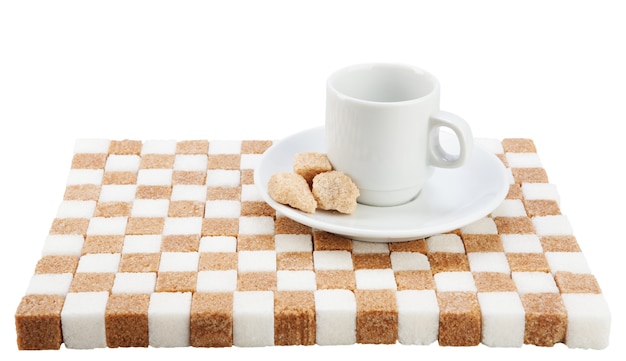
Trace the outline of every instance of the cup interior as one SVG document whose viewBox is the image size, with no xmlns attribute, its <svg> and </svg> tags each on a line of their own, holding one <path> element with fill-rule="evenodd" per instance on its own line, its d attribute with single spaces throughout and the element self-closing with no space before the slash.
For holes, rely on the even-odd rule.
<svg viewBox="0 0 626 361">
<path fill-rule="evenodd" d="M 369 65 L 358 65 L 343 69 L 332 75 L 329 79 L 329 86 L 342 95 L 363 101 L 372 102 L 401 102 L 419 99 L 433 92 L 437 85 L 436 80 L 429 74 L 419 69 L 407 66 L 388 64 L 373 64 Z"/>
</svg>

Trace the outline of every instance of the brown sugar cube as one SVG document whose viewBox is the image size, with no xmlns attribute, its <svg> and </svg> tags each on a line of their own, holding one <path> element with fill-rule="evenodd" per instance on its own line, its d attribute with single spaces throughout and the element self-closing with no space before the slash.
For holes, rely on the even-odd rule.
<svg viewBox="0 0 626 361">
<path fill-rule="evenodd" d="M 272 141 L 268 140 L 243 140 L 241 147 L 241 154 L 261 154 L 265 152 L 273 143 Z"/>
<path fill-rule="evenodd" d="M 107 346 L 112 348 L 123 347 L 148 347 L 149 343 L 148 328 L 148 312 L 150 299 L 150 295 L 146 294 L 112 294 L 109 297 L 105 311 L 105 320 L 106 340 Z"/>
<path fill-rule="evenodd" d="M 71 164 L 71 169 L 104 169 L 108 155 L 103 153 L 76 153 L 73 157 Z"/>
<path fill-rule="evenodd" d="M 190 345 L 194 347 L 229 347 L 233 345 L 233 293 L 194 293 L 192 300 L 190 322 Z"/>
<path fill-rule="evenodd" d="M 140 164 L 140 169 L 172 169 L 174 164 L 175 158 L 175 154 L 142 154 Z"/>
<path fill-rule="evenodd" d="M 355 290 L 357 306 L 356 329 L 356 339 L 357 343 L 368 344 L 392 344 L 396 343 L 398 335 L 398 315 L 395 291 L 391 290 Z"/>
<path fill-rule="evenodd" d="M 353 246 L 352 240 L 335 234 L 323 231 L 317 231 L 317 230 L 313 232 L 313 243 L 315 251 L 328 250 L 341 250 L 345 251 L 352 252 Z"/>
<path fill-rule="evenodd" d="M 240 166 L 241 154 L 209 154 L 208 159 L 208 169 L 215 169 L 236 170 L 240 170 Z"/>
<path fill-rule="evenodd" d="M 536 148 L 534 143 L 531 139 L 521 138 L 507 138 L 502 140 L 502 144 L 504 152 L 523 153 L 536 153 Z"/>
<path fill-rule="evenodd" d="M 164 186 L 142 185 L 138 185 L 137 188 L 135 197 L 138 199 L 170 199 L 172 191 L 172 186 Z"/>
<path fill-rule="evenodd" d="M 561 294 L 568 293 L 593 293 L 597 294 L 601 293 L 600 287 L 595 277 L 591 274 L 579 274 L 560 271 L 555 273 L 555 280 Z"/>
<path fill-rule="evenodd" d="M 311 187 L 312 186 L 314 177 L 318 174 L 332 170 L 332 166 L 326 154 L 317 152 L 303 152 L 295 154 L 293 165 L 293 171 L 303 177 Z"/>
<path fill-rule="evenodd" d="M 19 350 L 36 350 L 59 349 L 62 342 L 61 317 L 61 312 L 64 302 L 64 297 L 56 295 L 28 295 L 23 297 L 15 313 L 15 322 L 17 337 L 17 345 Z"/>
<path fill-rule="evenodd" d="M 160 253 L 132 253 L 128 254 L 122 254 L 120 259 L 119 272 L 155 272 L 159 269 L 160 261 Z"/>
<path fill-rule="evenodd" d="M 93 184 L 82 184 L 80 185 L 70 185 L 66 186 L 65 191 L 63 196 L 63 200 L 70 200 L 93 201 L 97 201 L 99 198 L 101 190 L 101 186 Z"/>
<path fill-rule="evenodd" d="M 512 168 L 511 170 L 515 183 L 519 184 L 526 183 L 548 183 L 548 178 L 545 169 L 541 168 Z"/>
<path fill-rule="evenodd" d="M 274 209 L 265 202 L 251 201 L 241 202 L 241 216 L 267 216 L 274 217 L 276 213 Z"/>
<path fill-rule="evenodd" d="M 241 187 L 207 187 L 207 200 L 234 200 L 238 201 L 241 197 Z"/>
<path fill-rule="evenodd" d="M 275 293 L 274 304 L 275 302 L 274 321 L 274 341 L 275 345 L 311 345 L 315 344 L 316 336 L 316 324 L 315 319 L 316 315 L 314 293 L 305 291 L 280 291 Z"/>
<path fill-rule="evenodd" d="M 440 310 L 439 331 L 438 340 L 440 346 L 474 346 L 479 344 L 481 340 L 482 325 L 480 310 L 476 294 L 472 292 L 438 292 L 437 297 Z"/>
<path fill-rule="evenodd" d="M 190 201 L 183 200 L 179 201 L 171 201 L 169 205 L 168 212 L 168 217 L 203 217 L 205 209 L 205 202 L 197 201 Z"/>
<path fill-rule="evenodd" d="M 354 269 L 387 269 L 391 268 L 391 259 L 389 254 L 352 254 Z"/>
<path fill-rule="evenodd" d="M 525 319 L 525 324 L 524 343 L 540 346 L 552 346 L 557 343 L 564 341 L 567 328 L 567 315 L 566 310 L 560 295 L 556 293 L 541 293 L 537 294 L 529 293 L 520 296 L 526 314 Z"/>
<path fill-rule="evenodd" d="M 544 252 L 581 252 L 580 248 L 575 237 L 568 235 L 562 236 L 544 236 L 539 239 L 542 245 Z"/>
<path fill-rule="evenodd" d="M 240 181 L 242 185 L 250 185 L 254 184 L 254 170 L 252 169 L 243 169 L 240 171 L 241 173 Z"/>
<path fill-rule="evenodd" d="M 296 173 L 284 172 L 272 174 L 268 183 L 268 194 L 276 202 L 287 205 L 307 213 L 314 213 L 317 207 L 317 203 L 305 179 Z"/>
<path fill-rule="evenodd" d="M 192 235 L 171 235 L 163 236 L 161 246 L 161 252 L 197 252 L 199 249 L 200 240 L 200 236 L 191 234 Z"/>
<path fill-rule="evenodd" d="M 313 179 L 312 192 L 319 208 L 326 210 L 335 210 L 341 213 L 350 214 L 356 210 L 357 203 L 357 199 L 360 193 L 353 181 L 349 177 L 343 173 L 338 171 L 331 171 L 319 174 Z"/>
<path fill-rule="evenodd" d="M 205 184 L 206 180 L 206 172 L 196 171 L 182 171 L 176 170 L 178 171 L 173 171 L 172 178 L 172 185 L 201 185 Z"/>
<path fill-rule="evenodd" d="M 517 290 L 514 282 L 511 277 L 507 274 L 496 272 L 475 272 L 473 276 L 477 290 L 477 292 L 516 292 Z"/>
<path fill-rule="evenodd" d="M 440 252 L 435 252 L 429 253 L 427 255 L 431 268 L 433 274 L 441 272 L 455 272 L 470 271 L 468 258 L 466 254 L 462 253 Z"/>
<path fill-rule="evenodd" d="M 186 140 L 177 142 L 176 147 L 176 154 L 207 154 L 208 152 L 209 144 L 208 140 Z"/>
<path fill-rule="evenodd" d="M 520 184 L 511 184 L 509 187 L 509 191 L 507 194 L 506 199 L 522 199 L 523 195 Z"/>
<path fill-rule="evenodd" d="M 198 268 L 199 271 L 214 270 L 236 270 L 238 265 L 238 258 L 237 253 L 233 252 L 202 252 L 199 257 Z"/>
<path fill-rule="evenodd" d="M 389 248 L 390 252 L 416 252 L 424 254 L 428 253 L 427 252 L 427 247 L 425 239 L 420 239 L 416 240 L 402 242 L 393 242 L 389 244 Z"/>
<path fill-rule="evenodd" d="M 104 292 L 102 291 L 110 292 L 113 286 L 115 277 L 115 273 L 85 273 L 81 272 L 75 274 L 69 289 L 69 292 Z"/>
<path fill-rule="evenodd" d="M 239 235 L 237 242 L 237 251 L 244 251 L 267 250 L 274 250 L 275 246 L 274 235 Z"/>
<path fill-rule="evenodd" d="M 545 256 L 543 253 L 507 253 L 506 255 L 509 265 L 511 272 L 544 272 L 549 273 L 550 269 Z"/>
<path fill-rule="evenodd" d="M 162 234 L 163 229 L 165 221 L 165 218 L 150 217 L 129 217 L 125 233 L 128 235 L 141 235 L 158 234 Z"/>
<path fill-rule="evenodd" d="M 129 202 L 98 202 L 94 214 L 95 217 L 126 217 L 130 216 L 132 204 Z"/>
<path fill-rule="evenodd" d="M 247 273 L 239 273 L 237 283 L 237 291 L 275 291 L 277 286 L 277 276 L 276 272 L 249 272 Z"/>
<path fill-rule="evenodd" d="M 307 226 L 292 220 L 289 218 L 282 216 L 277 216 L 275 222 L 275 234 L 311 234 L 312 230 L 311 226 Z"/>
<path fill-rule="evenodd" d="M 85 236 L 90 220 L 86 218 L 55 218 L 52 223 L 49 234 L 53 235 L 62 234 L 77 235 L 81 235 Z"/>
<path fill-rule="evenodd" d="M 236 218 L 202 218 L 202 225 L 201 236 L 237 236 L 239 232 L 239 220 Z"/>
<path fill-rule="evenodd" d="M 530 234 L 534 233 L 534 227 L 532 221 L 529 217 L 495 217 L 494 220 L 499 234 Z"/>
<path fill-rule="evenodd" d="M 276 254 L 276 258 L 277 270 L 313 270 L 313 257 L 312 252 L 280 252 Z"/>
<path fill-rule="evenodd" d="M 355 276 L 354 271 L 346 270 L 319 270 L 315 272 L 316 274 L 316 279 L 317 289 L 345 289 L 354 291 L 356 288 L 356 280 Z"/>
<path fill-rule="evenodd" d="M 197 281 L 197 272 L 158 272 L 155 290 L 157 292 L 195 292 Z"/>
<path fill-rule="evenodd" d="M 121 253 L 123 247 L 124 235 L 102 235 L 104 236 L 96 235 L 90 235 L 85 238 L 85 241 L 82 250 L 82 254 L 99 253 Z"/>
<path fill-rule="evenodd" d="M 496 154 L 496 157 L 502 162 L 504 166 L 508 168 L 509 167 L 507 159 L 505 154 Z"/>
<path fill-rule="evenodd" d="M 543 216 L 554 215 L 560 215 L 561 213 L 559 206 L 557 202 L 553 200 L 524 200 L 524 205 L 526 210 L 529 217 Z"/>
<path fill-rule="evenodd" d="M 117 171 L 109 171 L 104 173 L 102 183 L 106 185 L 111 185 L 115 184 L 128 185 L 137 184 L 137 172 Z"/>
<path fill-rule="evenodd" d="M 73 256 L 61 256 L 51 255 L 49 256 L 43 256 L 37 263 L 35 270 L 35 274 L 51 274 L 74 273 L 77 267 L 79 257 Z"/>
<path fill-rule="evenodd" d="M 405 271 L 399 271 L 395 272 L 395 277 L 397 285 L 398 290 L 435 290 L 436 286 L 435 285 L 434 278 L 431 271 L 425 270 L 409 270 Z"/>
<path fill-rule="evenodd" d="M 497 234 L 462 234 L 461 237 L 464 244 L 465 249 L 467 253 L 474 252 L 503 252 L 504 250 L 501 240 L 500 236 Z"/>
<path fill-rule="evenodd" d="M 130 140 L 126 139 L 124 140 L 111 140 L 109 147 L 109 154 L 135 155 L 140 155 L 142 147 L 142 142 L 138 140 Z"/>
</svg>

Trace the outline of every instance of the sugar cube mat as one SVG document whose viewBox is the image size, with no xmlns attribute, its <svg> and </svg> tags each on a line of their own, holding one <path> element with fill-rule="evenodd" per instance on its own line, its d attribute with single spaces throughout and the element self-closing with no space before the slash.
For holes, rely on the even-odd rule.
<svg viewBox="0 0 626 361">
<path fill-rule="evenodd" d="M 477 144 L 494 153 L 506 167 L 510 182 L 507 198 L 488 216 L 451 232 L 400 243 L 368 243 L 355 241 L 299 224 L 277 213 L 262 201 L 253 183 L 254 166 L 272 141 L 133 140 L 77 139 L 64 193 L 33 274 L 15 314 L 18 349 L 149 347 L 226 347 L 235 346 L 388 344 L 510 347 L 566 345 L 571 348 L 604 349 L 608 344 L 611 316 L 599 284 L 589 268 L 566 215 L 560 212 L 557 188 L 550 183 L 531 139 L 477 139 Z"/>
</svg>

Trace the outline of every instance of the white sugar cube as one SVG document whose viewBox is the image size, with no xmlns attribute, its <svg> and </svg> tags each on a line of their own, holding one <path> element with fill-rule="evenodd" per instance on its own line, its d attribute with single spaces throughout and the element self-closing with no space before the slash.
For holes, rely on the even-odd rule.
<svg viewBox="0 0 626 361">
<path fill-rule="evenodd" d="M 202 271 L 198 272 L 196 291 L 199 292 L 233 292 L 237 290 L 237 270 L 219 270 L 217 271 Z"/>
<path fill-rule="evenodd" d="M 504 234 L 500 236 L 505 253 L 542 253 L 543 249 L 539 238 L 534 234 Z"/>
<path fill-rule="evenodd" d="M 162 240 L 162 235 L 128 235 L 124 237 L 122 253 L 160 253 Z"/>
<path fill-rule="evenodd" d="M 67 294 L 71 285 L 74 276 L 70 273 L 64 273 L 62 274 L 36 274 L 32 276 L 26 291 L 26 295 L 39 294 L 59 295 L 63 296 Z"/>
<path fill-rule="evenodd" d="M 241 148 L 242 142 L 233 140 L 214 140 L 209 142 L 208 154 L 241 154 Z"/>
<path fill-rule="evenodd" d="M 314 266 L 315 270 L 353 270 L 353 266 L 352 257 L 351 253 L 347 251 L 313 251 Z"/>
<path fill-rule="evenodd" d="M 312 252 L 313 248 L 312 237 L 310 234 L 275 234 L 275 248 L 276 252 Z"/>
<path fill-rule="evenodd" d="M 166 217 L 163 228 L 163 235 L 186 235 L 201 234 L 202 226 L 202 217 Z"/>
<path fill-rule="evenodd" d="M 84 243 L 84 239 L 82 235 L 49 235 L 46 239 L 42 251 L 42 256 L 59 255 L 64 255 L 79 256 L 82 254 L 82 250 Z"/>
<path fill-rule="evenodd" d="M 557 190 L 556 186 L 554 184 L 544 183 L 523 183 L 521 187 L 522 193 L 526 200 L 552 200 L 557 202 L 557 205 L 560 201 L 560 197 Z"/>
<path fill-rule="evenodd" d="M 492 272 L 503 273 L 508 275 L 510 271 L 508 260 L 503 252 L 472 252 L 468 254 L 468 259 L 471 272 Z"/>
<path fill-rule="evenodd" d="M 517 290 L 520 294 L 535 293 L 560 293 L 554 279 L 549 273 L 541 272 L 512 272 L 511 276 L 516 286 Z"/>
<path fill-rule="evenodd" d="M 315 291 L 316 325 L 316 343 L 319 345 L 350 345 L 356 343 L 356 300 L 353 292 L 346 290 L 319 290 Z"/>
<path fill-rule="evenodd" d="M 392 252 L 390 256 L 391 260 L 392 268 L 394 271 L 417 270 L 430 270 L 430 264 L 426 255 L 416 252 Z"/>
<path fill-rule="evenodd" d="M 241 217 L 239 220 L 239 234 L 258 235 L 274 235 L 274 221 L 273 217 L 267 216 L 260 216 L 258 217 Z"/>
<path fill-rule="evenodd" d="M 233 299 L 233 342 L 234 346 L 247 347 L 274 346 L 274 295 L 272 291 L 251 291 L 249 292 L 235 292 Z"/>
<path fill-rule="evenodd" d="M 546 252 L 545 255 L 552 274 L 555 274 L 560 271 L 582 274 L 590 274 L 591 272 L 585 257 L 582 252 Z"/>
<path fill-rule="evenodd" d="M 137 185 L 125 184 L 123 185 L 102 185 L 99 197 L 99 202 L 131 202 L 135 200 L 136 191 Z"/>
<path fill-rule="evenodd" d="M 102 183 L 104 172 L 102 169 L 71 169 L 68 174 L 66 185 L 70 186 L 73 185 L 101 185 Z"/>
<path fill-rule="evenodd" d="M 567 217 L 563 215 L 553 215 L 551 216 L 543 216 L 533 217 L 532 220 L 536 233 L 539 236 L 571 235 L 574 234 L 570 223 Z"/>
<path fill-rule="evenodd" d="M 206 201 L 207 193 L 206 186 L 202 185 L 174 185 L 172 188 L 172 193 L 170 199 L 172 201 Z"/>
<path fill-rule="evenodd" d="M 526 152 L 522 153 L 508 152 L 506 155 L 506 159 L 508 164 L 510 168 L 541 168 L 542 164 L 537 153 Z"/>
<path fill-rule="evenodd" d="M 156 272 L 130 272 L 128 273 L 117 273 L 114 282 L 111 293 L 116 294 L 149 294 L 154 292 L 156 284 Z"/>
<path fill-rule="evenodd" d="M 241 204 L 239 201 L 229 200 L 217 200 L 213 201 L 207 201 L 206 203 L 204 217 L 207 218 L 239 218 L 241 214 Z"/>
<path fill-rule="evenodd" d="M 207 170 L 208 160 L 207 155 L 201 154 L 178 154 L 175 156 L 173 168 L 174 170 L 189 171 L 201 171 L 203 172 Z"/>
<path fill-rule="evenodd" d="M 241 155 L 240 164 L 240 169 L 255 169 L 260 161 L 262 157 L 262 154 L 243 154 Z"/>
<path fill-rule="evenodd" d="M 491 213 L 492 217 L 526 217 L 527 215 L 524 205 L 522 201 L 518 199 L 506 199 Z"/>
<path fill-rule="evenodd" d="M 206 236 L 202 237 L 200 241 L 199 252 L 236 252 L 237 242 L 237 238 L 230 236 Z"/>
<path fill-rule="evenodd" d="M 137 185 L 163 186 L 168 186 L 172 184 L 172 180 L 173 170 L 169 169 L 142 169 L 138 171 L 137 180 Z"/>
<path fill-rule="evenodd" d="M 498 234 L 497 227 L 493 219 L 489 217 L 484 217 L 480 219 L 461 228 L 462 233 L 467 234 Z"/>
<path fill-rule="evenodd" d="M 106 348 L 105 314 L 106 306 L 109 296 L 109 292 L 82 292 L 80 293 L 68 293 L 65 300 L 61 313 L 61 321 L 63 340 L 66 347 L 70 349 L 83 349 Z"/>
<path fill-rule="evenodd" d="M 426 240 L 428 252 L 434 253 L 437 252 L 464 253 L 465 253 L 465 248 L 463 243 L 461 239 L 458 235 L 454 234 L 442 234 L 429 237 Z"/>
<path fill-rule="evenodd" d="M 525 319 L 525 312 L 519 296 L 516 292 L 482 292 L 477 294 L 482 316 L 482 343 L 491 347 L 521 347 L 524 343 Z"/>
<path fill-rule="evenodd" d="M 439 310 L 438 301 L 434 290 L 404 290 L 397 292 L 396 296 L 398 311 L 398 340 L 401 344 L 414 345 L 427 345 L 436 341 L 438 337 L 439 323 Z"/>
<path fill-rule="evenodd" d="M 477 290 L 473 276 L 471 272 L 441 272 L 434 275 L 434 279 L 436 286 L 438 292 L 476 292 Z"/>
<path fill-rule="evenodd" d="M 504 154 L 504 150 L 501 141 L 497 139 L 491 138 L 475 138 L 475 146 L 479 147 L 485 150 L 494 154 Z"/>
<path fill-rule="evenodd" d="M 571 348 L 598 349 L 605 349 L 609 344 L 609 339 L 611 323 L 611 314 L 607 302 L 602 294 L 563 294 L 562 297 L 568 316 L 568 324 L 566 334 L 565 344 Z"/>
<path fill-rule="evenodd" d="M 252 184 L 252 185 L 248 184 L 246 185 L 242 185 L 241 188 L 241 201 L 244 202 L 256 202 L 263 201 L 263 199 L 256 185 Z"/>
<path fill-rule="evenodd" d="M 363 269 L 355 271 L 356 289 L 376 290 L 374 289 L 389 289 L 396 290 L 397 286 L 394 273 L 392 269 Z"/>
<path fill-rule="evenodd" d="M 127 217 L 94 217 L 90 219 L 86 234 L 89 235 L 124 235 L 125 233 L 127 222 Z"/>
<path fill-rule="evenodd" d="M 276 271 L 276 251 L 240 251 L 238 254 L 238 270 L 240 273 L 255 272 L 272 272 Z"/>
<path fill-rule="evenodd" d="M 78 273 L 82 272 L 89 273 L 115 273 L 118 271 L 121 255 L 119 254 L 101 254 L 87 254 L 82 256 L 79 260 L 78 265 L 76 271 Z"/>
<path fill-rule="evenodd" d="M 74 153 L 99 154 L 105 153 L 104 154 L 108 153 L 110 145 L 110 140 L 106 139 L 76 139 L 74 147 Z"/>
<path fill-rule="evenodd" d="M 241 174 L 239 170 L 222 170 L 218 169 L 216 170 L 208 170 L 207 172 L 206 185 L 210 187 L 235 187 L 240 185 L 241 179 Z"/>
<path fill-rule="evenodd" d="M 96 201 L 62 201 L 57 210 L 56 218 L 91 218 L 94 214 L 96 206 Z"/>
<path fill-rule="evenodd" d="M 277 291 L 315 291 L 317 287 L 315 273 L 312 271 L 277 271 Z"/>
<path fill-rule="evenodd" d="M 162 252 L 159 265 L 159 272 L 194 272 L 198 270 L 199 256 L 199 252 Z"/>
<path fill-rule="evenodd" d="M 387 243 L 371 242 L 357 241 L 353 241 L 353 247 L 352 254 L 389 254 L 389 247 Z"/>
<path fill-rule="evenodd" d="M 191 292 L 156 292 L 151 294 L 150 302 L 148 312 L 148 325 L 149 345 L 155 347 L 184 347 L 189 346 L 189 341 L 190 333 L 189 329 L 190 323 L 190 315 L 192 296 Z"/>
<path fill-rule="evenodd" d="M 112 154 L 107 157 L 105 168 L 105 172 L 136 172 L 139 170 L 141 159 L 138 155 L 124 155 Z"/>
<path fill-rule="evenodd" d="M 168 199 L 138 199 L 133 202 L 131 210 L 131 217 L 156 217 L 163 218 L 167 217 L 170 203 Z"/>
<path fill-rule="evenodd" d="M 141 152 L 141 154 L 175 154 L 176 150 L 177 144 L 176 140 L 148 140 L 143 142 Z"/>
</svg>

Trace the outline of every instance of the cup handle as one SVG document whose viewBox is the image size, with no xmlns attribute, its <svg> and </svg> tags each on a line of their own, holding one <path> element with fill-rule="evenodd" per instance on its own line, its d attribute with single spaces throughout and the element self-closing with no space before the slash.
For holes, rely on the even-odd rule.
<svg viewBox="0 0 626 361">
<path fill-rule="evenodd" d="M 430 164 L 437 167 L 446 168 L 456 168 L 461 166 L 468 160 L 471 155 L 473 147 L 473 136 L 470 128 L 467 122 L 458 116 L 449 112 L 439 111 L 430 117 L 429 138 L 429 156 Z M 441 127 L 449 128 L 454 132 L 459 142 L 459 155 L 447 153 L 440 144 L 439 133 Z"/>
</svg>

